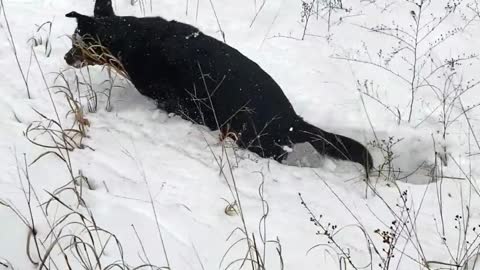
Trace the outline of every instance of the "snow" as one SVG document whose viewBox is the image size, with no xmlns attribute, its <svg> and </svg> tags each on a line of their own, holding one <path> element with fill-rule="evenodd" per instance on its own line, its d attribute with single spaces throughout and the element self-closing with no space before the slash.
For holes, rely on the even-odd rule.
<svg viewBox="0 0 480 270">
<path fill-rule="evenodd" d="M 395 177 L 373 175 L 370 183 L 374 190 L 366 188 L 361 167 L 348 162 L 323 159 L 315 169 L 289 166 L 261 158 L 247 151 L 223 149 L 217 133 L 157 109 L 153 101 L 139 94 L 128 81 L 116 76 L 108 110 L 105 94 L 110 77 L 105 69 L 95 66 L 72 71 L 62 59 L 72 44 L 69 38 L 76 26 L 75 20 L 63 17 L 71 10 L 91 15 L 94 1 L 52 0 L 4 0 L 0 23 L 0 88 L 2 92 L 0 109 L 0 269 L 37 269 L 25 253 L 29 231 L 17 213 L 30 223 L 33 217 L 40 241 L 40 254 L 45 254 L 52 243 L 51 226 L 71 211 L 58 202 L 45 205 L 53 193 L 74 211 L 93 217 L 98 226 L 114 234 L 121 241 L 125 262 L 136 267 L 146 261 L 159 266 L 170 264 L 171 269 L 226 269 L 230 263 L 245 257 L 247 246 L 245 241 L 233 244 L 244 237 L 237 228 L 244 228 L 235 202 L 237 188 L 249 238 L 254 234 L 260 248 L 265 223 L 266 240 L 280 240 L 284 269 L 354 269 L 350 266 L 340 268 L 337 243 L 357 267 L 377 268 L 382 261 L 371 249 L 374 243 L 384 259 L 387 254 L 381 249 L 389 247 L 375 231 L 388 231 L 393 221 L 400 219 L 409 223 L 396 233 L 399 237 L 389 269 L 428 269 L 420 264 L 424 257 L 435 270 L 468 260 L 473 261 L 479 244 L 474 229 L 480 223 L 478 183 L 480 177 L 479 148 L 475 141 L 480 114 L 476 107 L 464 115 L 457 99 L 452 105 L 450 114 L 453 120 L 443 138 L 440 101 L 433 91 L 426 88 L 418 91 L 412 121 L 407 121 L 410 93 L 407 85 L 390 73 L 371 65 L 342 60 L 337 57 L 351 55 L 355 59 L 367 59 L 366 48 L 375 62 L 379 48 L 386 52 L 396 45 L 393 40 L 361 28 L 393 23 L 410 28 L 412 5 L 402 0 L 342 1 L 353 10 L 339 23 L 340 12 L 334 13 L 329 39 L 325 20 L 311 19 L 307 32 L 313 34 L 302 40 L 301 1 L 267 1 L 252 24 L 255 13 L 261 6 L 261 1 L 199 1 L 197 17 L 197 1 L 159 0 L 153 2 L 150 10 L 150 1 L 113 0 L 115 12 L 120 15 L 159 16 L 192 24 L 204 32 L 221 40 L 222 36 L 212 9 L 213 4 L 227 42 L 258 63 L 280 84 L 298 113 L 308 121 L 326 130 L 351 137 L 363 143 L 393 139 L 393 167 L 403 172 Z M 98 110 L 88 113 L 86 97 L 81 99 L 90 126 L 82 142 L 86 147 L 69 152 L 74 177 L 82 175 L 88 179 L 91 189 L 78 177 L 76 182 L 85 205 L 79 204 L 73 192 L 57 190 L 62 186 L 73 187 L 69 170 L 57 155 L 49 154 L 30 164 L 48 150 L 30 143 L 25 133 L 32 123 L 49 124 L 37 112 L 57 120 L 49 94 L 51 92 L 62 126 L 69 128 L 74 120 L 63 94 L 55 93 L 64 83 L 56 77 L 61 70 L 71 84 L 76 76 L 89 83 L 98 94 Z M 472 10 L 475 2 L 466 0 L 430 38 L 434 40 L 440 35 L 473 19 L 464 30 L 441 44 L 431 57 L 439 62 L 463 54 L 479 53 L 479 19 Z M 478 78 L 479 63 L 476 57 L 457 68 L 456 82 Z M 322 230 L 313 223 L 307 210 L 301 203 L 301 197 L 324 226 L 335 225 L 334 243 L 316 232 Z M 275 242 L 266 245 L 266 269 L 281 269 Z M 67 269 L 60 249 L 56 245 L 47 261 L 49 269 Z M 392 108 L 398 107 L 402 114 L 401 124 L 384 106 L 359 92 L 364 87 Z M 445 176 L 432 183 L 431 170 L 436 163 L 435 153 L 447 157 L 447 166 L 439 166 Z M 6 14 L 20 64 L 27 79 L 32 98 L 28 99 L 24 81 L 18 69 L 4 14 Z M 54 233 L 73 234 L 88 240 L 88 235 L 80 224 L 71 224 L 63 230 L 55 228 Z M 461 102 L 465 108 L 479 103 L 478 87 L 461 95 Z M 121 259 L 114 242 L 109 245 L 102 258 L 104 265 Z M 431 2 L 428 13 L 442 15 L 447 1 Z M 390 67 L 402 74 L 410 74 L 405 62 L 393 61 Z M 385 161 L 382 152 L 369 144 L 377 167 Z M 51 144 L 51 139 L 42 132 L 28 134 L 38 142 Z M 51 42 L 31 49 L 32 36 Z M 70 254 L 72 269 L 82 269 L 80 261 Z M 30 241 L 31 256 L 36 263 L 42 261 Z M 71 254 L 67 237 L 59 243 Z M 51 34 L 46 26 L 37 31 L 38 27 L 47 21 L 51 22 Z M 38 61 L 50 90 L 46 87 L 35 57 Z M 88 93 L 86 85 L 80 85 L 82 96 Z M 24 157 L 28 166 L 29 182 L 25 175 Z M 441 86 L 443 76 L 431 80 Z M 80 217 L 73 215 L 68 220 L 80 222 Z M 268 202 L 268 215 L 264 220 L 265 208 Z M 364 233 L 373 241 L 368 244 Z M 247 262 L 242 269 L 252 268 Z M 465 269 L 478 269 L 469 264 Z M 27 203 L 30 199 L 32 216 Z M 232 168 L 228 166 L 225 150 Z M 13 211 L 1 203 L 14 207 Z"/>
</svg>

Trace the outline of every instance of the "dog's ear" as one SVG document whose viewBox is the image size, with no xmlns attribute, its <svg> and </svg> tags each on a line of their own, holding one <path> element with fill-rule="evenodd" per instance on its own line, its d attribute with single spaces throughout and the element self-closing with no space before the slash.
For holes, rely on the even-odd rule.
<svg viewBox="0 0 480 270">
<path fill-rule="evenodd" d="M 66 14 L 65 16 L 71 18 L 76 18 L 79 25 L 80 24 L 94 24 L 95 22 L 95 18 L 78 13 L 74 11 L 71 12 Z"/>
<path fill-rule="evenodd" d="M 74 11 L 70 12 L 64 15 L 67 17 L 71 18 L 75 18 L 79 19 L 81 18 L 88 17 L 88 16 L 80 14 Z"/>
<path fill-rule="evenodd" d="M 90 33 L 94 32 L 94 31 L 97 27 L 96 19 L 93 17 L 87 16 L 73 11 L 71 12 L 66 14 L 65 16 L 71 18 L 76 18 L 77 20 L 78 27 L 76 28 L 81 32 Z"/>
<path fill-rule="evenodd" d="M 115 16 L 112 6 L 112 1 L 110 0 L 96 0 L 94 10 L 94 17 L 108 17 Z"/>
</svg>

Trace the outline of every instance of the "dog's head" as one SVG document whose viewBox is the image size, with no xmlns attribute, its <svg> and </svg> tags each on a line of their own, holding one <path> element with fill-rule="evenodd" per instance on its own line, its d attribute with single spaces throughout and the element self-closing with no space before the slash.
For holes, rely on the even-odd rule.
<svg viewBox="0 0 480 270">
<path fill-rule="evenodd" d="M 80 14 L 74 11 L 72 11 L 64 16 L 77 19 L 77 27 L 71 38 L 72 42 L 72 48 L 66 53 L 64 58 L 68 65 L 78 68 L 88 65 L 106 64 L 99 61 L 105 48 L 100 39 L 98 33 L 99 24 L 96 18 Z"/>
<path fill-rule="evenodd" d="M 105 52 L 105 44 L 101 45 L 100 35 L 98 35 L 99 22 L 97 20 L 98 18 L 111 17 L 115 16 L 113 9 L 111 0 L 95 0 L 94 17 L 86 16 L 73 11 L 67 14 L 66 17 L 75 18 L 77 19 L 78 26 L 72 36 L 72 48 L 67 53 L 64 58 L 68 64 L 78 68 L 86 65 L 101 64 L 105 60 L 98 59 L 101 54 Z"/>
<path fill-rule="evenodd" d="M 121 49 L 112 47 L 115 43 L 114 39 L 121 40 L 123 35 L 113 33 L 112 28 L 119 20 L 115 17 L 92 17 L 80 14 L 76 12 L 69 12 L 66 17 L 77 19 L 77 26 L 71 38 L 72 42 L 72 48 L 65 54 L 64 58 L 68 65 L 79 68 L 89 65 L 105 65 L 111 67 L 124 76 L 128 78 L 128 76 L 123 65 L 120 60 Z"/>
</svg>

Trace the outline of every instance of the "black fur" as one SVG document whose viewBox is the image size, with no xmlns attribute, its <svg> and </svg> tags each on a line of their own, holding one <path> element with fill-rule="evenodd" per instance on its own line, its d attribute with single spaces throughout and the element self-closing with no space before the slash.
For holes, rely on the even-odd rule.
<svg viewBox="0 0 480 270">
<path fill-rule="evenodd" d="M 279 86 L 262 68 L 235 49 L 201 32 L 193 26 L 175 21 L 168 21 L 158 17 L 143 18 L 114 16 L 110 0 L 97 0 L 95 7 L 95 17 L 89 17 L 73 12 L 65 16 L 78 18 L 77 34 L 94 36 L 115 55 L 119 58 L 133 83 L 140 93 L 156 100 L 162 109 L 179 115 L 194 122 L 208 126 L 212 130 L 220 129 L 223 134 L 234 133 L 239 146 L 250 150 L 264 157 L 272 157 L 280 162 L 286 155 L 283 146 L 290 146 L 294 143 L 309 142 L 321 153 L 339 159 L 348 160 L 362 164 L 368 173 L 373 164 L 371 155 L 363 145 L 349 138 L 324 131 L 304 121 L 296 112 Z M 76 54 L 75 47 L 64 57 L 70 65 L 72 56 Z"/>
<path fill-rule="evenodd" d="M 94 9 L 94 17 L 105 17 L 114 16 L 114 13 L 111 0 L 98 0 L 100 1 L 96 1 Z"/>
</svg>

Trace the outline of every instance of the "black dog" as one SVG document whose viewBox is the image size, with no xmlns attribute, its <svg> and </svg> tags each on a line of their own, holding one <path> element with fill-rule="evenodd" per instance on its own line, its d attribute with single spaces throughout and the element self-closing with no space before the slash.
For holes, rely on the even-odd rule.
<svg viewBox="0 0 480 270">
<path fill-rule="evenodd" d="M 96 0 L 93 18 L 72 11 L 65 16 L 77 18 L 78 26 L 73 37 L 73 47 L 65 56 L 66 63 L 78 67 L 88 64 L 110 64 L 124 71 L 140 93 L 156 100 L 161 108 L 168 112 L 172 112 L 192 121 L 207 126 L 213 130 L 219 129 L 223 135 L 233 138 L 240 147 L 248 149 L 263 157 L 271 157 L 280 162 L 287 156 L 286 147 L 297 143 L 310 142 L 318 152 L 339 159 L 348 160 L 362 164 L 368 173 L 373 164 L 372 157 L 366 148 L 358 142 L 349 138 L 324 131 L 306 122 L 297 114 L 279 86 L 262 68 L 235 49 L 201 32 L 196 28 L 190 25 L 157 17 L 143 18 L 115 16 L 110 0 Z M 112 64 L 111 58 L 119 59 Z"/>
</svg>

